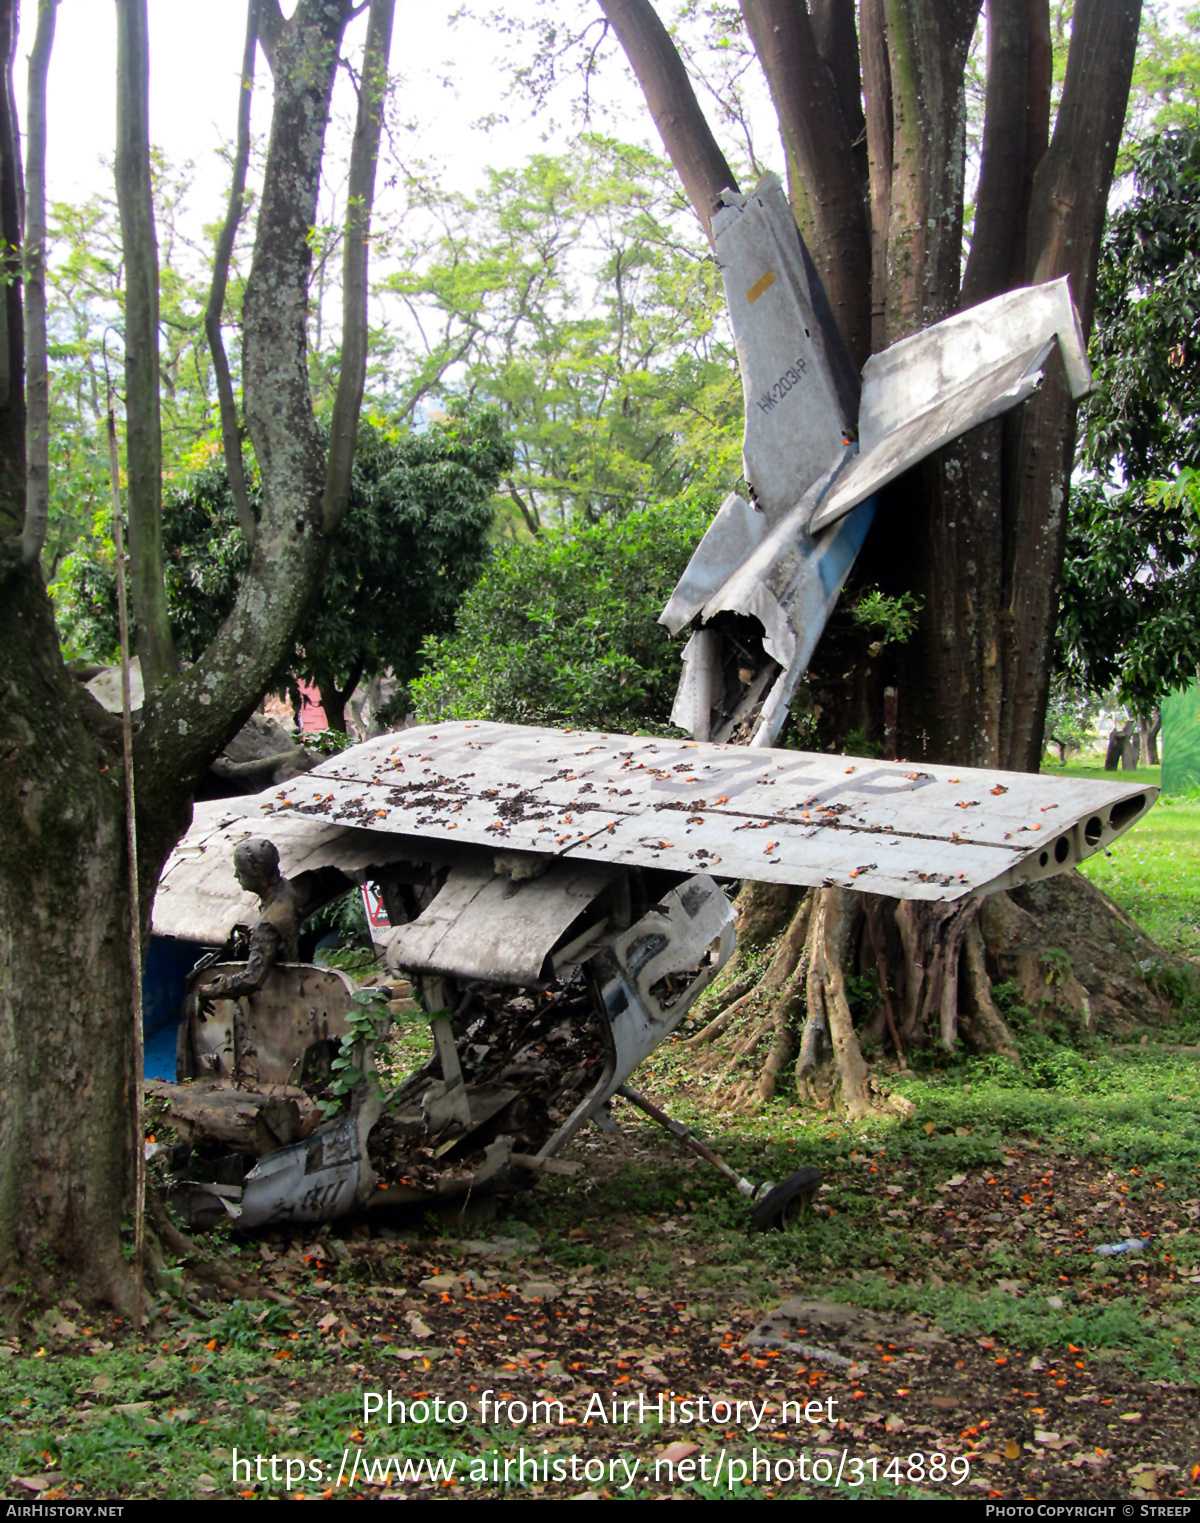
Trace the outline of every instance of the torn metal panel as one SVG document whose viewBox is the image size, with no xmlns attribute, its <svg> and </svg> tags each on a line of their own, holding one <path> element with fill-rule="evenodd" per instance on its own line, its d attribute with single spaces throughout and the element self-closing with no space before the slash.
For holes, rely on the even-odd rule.
<svg viewBox="0 0 1200 1523">
<path fill-rule="evenodd" d="M 616 1054 L 615 1075 L 610 1094 L 680 1021 L 692 1003 L 723 967 L 734 948 L 734 914 L 731 902 L 710 876 L 697 874 L 663 897 L 662 901 L 596 957 L 593 970 L 613 1029 Z M 705 964 L 705 953 L 713 946 L 716 954 Z M 680 980 L 681 987 L 669 988 L 672 979 Z"/>
<path fill-rule="evenodd" d="M 830 883 L 895 896 L 947 900 L 1059 871 L 1108 844 L 1146 811 L 1158 793 L 1154 788 L 978 769 L 936 767 L 783 751 L 480 723 L 448 723 L 404 732 L 348 750 L 273 797 L 258 819 L 258 831 L 271 833 L 275 821 L 316 809 L 328 825 L 370 814 L 377 830 L 427 838 L 431 849 L 442 840 L 568 858 L 808 885 Z"/>
<path fill-rule="evenodd" d="M 313 1222 L 330 1220 L 366 1203 L 376 1180 L 367 1155 L 367 1136 L 382 1112 L 382 1100 L 361 1089 L 356 1104 L 349 1113 L 322 1126 L 308 1138 L 261 1159 L 246 1176 L 239 1206 L 226 1206 L 229 1216 L 243 1229 L 279 1222 Z"/>
<path fill-rule="evenodd" d="M 716 255 L 720 265 L 735 339 L 745 398 L 744 471 L 770 524 L 789 510 L 809 484 L 832 469 L 840 459 L 854 421 L 839 398 L 822 328 L 814 310 L 813 294 L 795 222 L 777 177 L 768 173 L 748 195 L 723 192 L 712 222 Z"/>
<path fill-rule="evenodd" d="M 659 620 L 674 635 L 687 626 L 766 537 L 770 527 L 768 517 L 736 494 L 730 494 L 723 503 L 689 562 Z"/>
<path fill-rule="evenodd" d="M 594 957 L 589 970 L 609 1027 L 610 1053 L 598 1081 L 541 1149 L 541 1156 L 553 1155 L 617 1090 L 640 1063 L 678 1026 L 695 1000 L 718 974 L 734 951 L 735 939 L 733 905 L 712 878 L 699 873 L 681 884 L 624 933 L 616 937 Z"/>
<path fill-rule="evenodd" d="M 1058 340 L 1072 395 L 1078 399 L 1092 388 L 1092 378 L 1078 317 L 1070 295 L 1068 278 L 1015 289 L 954 315 L 888 347 L 868 360 L 863 370 L 863 389 L 859 420 L 859 443 L 865 454 L 887 434 L 983 376 L 1003 369 L 1019 356 L 1045 349 L 1052 339 Z"/>
<path fill-rule="evenodd" d="M 86 689 L 108 712 L 121 713 L 123 709 L 123 699 L 121 667 L 117 665 L 110 665 L 103 668 L 85 684 Z M 131 712 L 139 712 L 144 703 L 144 687 L 139 660 L 135 655 L 129 663 L 129 675 Z"/>
<path fill-rule="evenodd" d="M 811 518 L 810 531 L 815 534 L 902 473 L 970 429 L 1000 415 L 1027 398 L 1041 381 L 1043 366 L 1056 339 L 1074 398 L 1091 390 L 1091 374 L 1077 316 L 1066 278 L 1010 292 L 938 323 L 872 357 L 864 367 L 862 405 L 859 421 L 860 453 L 845 467 Z"/>
<path fill-rule="evenodd" d="M 416 973 L 437 973 L 521 985 L 535 985 L 549 976 L 551 952 L 574 923 L 610 885 L 618 870 L 600 864 L 555 863 L 537 878 L 512 879 L 496 873 L 491 854 L 453 869 L 435 898 L 416 921 L 389 931 L 384 939 L 387 966 Z"/>
<path fill-rule="evenodd" d="M 704 608 L 702 618 L 706 623 L 724 611 L 757 617 L 764 630 L 763 647 L 783 670 L 767 695 L 754 727 L 754 744 L 770 745 L 778 735 L 797 681 L 808 665 L 876 512 L 874 500 L 859 505 L 817 541 L 802 524 L 804 505 L 783 519 Z M 715 738 L 724 740 L 728 736 L 718 731 Z"/>
<path fill-rule="evenodd" d="M 169 858 L 159 882 L 153 910 L 152 927 L 156 934 L 209 945 L 222 945 L 237 925 L 255 925 L 260 915 L 258 897 L 238 886 L 233 869 L 233 848 L 242 840 L 262 833 L 252 816 L 267 807 L 262 800 L 270 794 L 196 803 L 191 827 Z M 382 838 L 366 829 L 331 828 L 325 821 L 297 816 L 271 827 L 271 837 L 279 851 L 281 873 L 291 879 L 323 867 L 334 867 L 355 879 L 369 867 L 404 859 L 404 844 Z"/>
<path fill-rule="evenodd" d="M 670 716 L 670 722 L 700 740 L 710 740 L 712 715 L 723 694 L 724 684 L 721 661 L 722 639 L 720 630 L 700 628 L 694 631 L 682 653 L 683 668 Z"/>
<path fill-rule="evenodd" d="M 203 1075 L 228 1078 L 251 1087 L 297 1084 L 304 1073 L 306 1060 L 312 1049 L 347 1036 L 355 986 L 341 971 L 302 964 L 274 964 L 261 988 L 240 997 L 201 1000 L 193 990 L 185 1004 L 180 1044 L 180 1077 Z M 206 969 L 205 979 L 240 969 L 240 964 L 219 964 Z"/>
</svg>

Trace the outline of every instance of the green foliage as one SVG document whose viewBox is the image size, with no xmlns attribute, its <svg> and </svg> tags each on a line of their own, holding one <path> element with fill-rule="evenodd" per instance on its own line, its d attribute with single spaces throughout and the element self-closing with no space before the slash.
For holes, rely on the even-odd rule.
<svg viewBox="0 0 1200 1523">
<path fill-rule="evenodd" d="M 1200 128 L 1193 126 L 1155 136 L 1142 147 L 1134 162 L 1137 194 L 1112 216 L 1100 258 L 1093 357 L 1099 387 L 1086 408 L 1083 458 L 1093 477 L 1072 491 L 1059 635 L 1059 664 L 1071 683 L 1094 690 L 1118 684 L 1121 698 L 1140 714 L 1148 714 L 1164 693 L 1191 680 L 1200 656 L 1200 570 L 1190 473 L 1174 491 L 1162 485 L 1200 466 L 1200 351 L 1195 332 L 1200 303 Z"/>
<path fill-rule="evenodd" d="M 1061 673 L 1056 673 L 1052 679 L 1044 730 L 1048 749 L 1051 743 L 1059 749 L 1059 763 L 1065 763 L 1068 751 L 1079 750 L 1093 738 L 1100 708 L 1114 706 L 1115 694 L 1101 696 L 1070 684 Z"/>
<path fill-rule="evenodd" d="M 398 317 L 375 347 L 387 367 L 373 382 L 389 409 L 401 414 L 440 397 L 448 406 L 463 394 L 497 407 L 516 446 L 513 468 L 504 475 L 512 529 L 530 531 L 580 515 L 590 520 L 677 496 L 686 490 L 722 490 L 740 475 L 741 389 L 725 319 L 719 272 L 693 218 L 681 208 L 678 184 L 670 167 L 642 148 L 587 134 L 568 157 L 536 156 L 519 168 L 486 171 L 486 182 L 474 198 L 448 195 L 437 185 L 414 187 L 397 254 L 401 272 L 384 281 L 379 300 Z"/>
<path fill-rule="evenodd" d="M 890 596 L 875 588 L 860 595 L 851 609 L 851 618 L 854 625 L 875 635 L 872 654 L 877 654 L 886 644 L 905 643 L 914 632 L 924 602 L 918 595 L 908 592 L 895 596 Z"/>
<path fill-rule="evenodd" d="M 1200 956 L 1200 798 L 1162 798 L 1136 828 L 1081 864 L 1079 871 L 1116 900 L 1122 909 L 1161 947 L 1178 955 Z M 1139 769 L 1134 773 L 1121 773 L 1122 778 L 1158 783 L 1157 769 Z M 1096 772 L 1068 766 L 1067 773 L 1095 777 Z"/>
<path fill-rule="evenodd" d="M 358 989 L 351 997 L 351 1006 L 346 1015 L 348 1032 L 331 1064 L 331 1077 L 326 1098 L 321 1102 L 324 1115 L 328 1118 L 338 1113 L 357 1085 L 365 1079 L 376 1094 L 382 1094 L 382 1086 L 377 1070 L 367 1062 L 372 1046 L 386 1037 L 391 1023 L 391 1015 L 386 994 L 380 988 Z"/>
<path fill-rule="evenodd" d="M 876 973 L 872 972 L 867 974 L 847 974 L 845 981 L 846 997 L 852 1013 L 865 1018 L 879 1008 L 881 1001 L 879 981 Z"/>
<path fill-rule="evenodd" d="M 370 948 L 372 944 L 361 889 L 355 887 L 323 907 L 306 921 L 306 930 L 320 937 L 332 931 L 339 936 L 341 946 L 357 946 Z"/>
<path fill-rule="evenodd" d="M 62 561 L 80 538 L 86 539 L 97 515 L 106 513 L 111 493 L 106 432 L 107 382 L 114 384 L 119 433 L 123 430 L 121 345 L 124 329 L 125 273 L 117 207 L 114 198 L 100 194 L 79 205 L 56 203 L 49 208 L 47 290 L 49 355 L 52 367 L 50 521 L 43 562 L 48 582 L 57 577 Z M 158 149 L 150 152 L 159 263 L 159 331 L 164 468 L 168 473 L 180 467 L 213 423 L 213 378 L 203 320 L 210 276 L 205 259 L 180 230 L 191 185 L 191 164 L 175 169 Z M 241 281 L 235 268 L 227 300 L 232 312 L 240 306 Z"/>
<path fill-rule="evenodd" d="M 129 1344 L 92 1355 L 61 1354 L 53 1358 L 15 1356 L 4 1364 L 10 1415 L 0 1421 L 0 1459 L 9 1474 L 44 1474 L 49 1460 L 69 1476 L 67 1499 L 80 1494 L 127 1498 L 234 1500 L 249 1493 L 295 1495 L 298 1474 L 313 1497 L 334 1484 L 344 1446 L 353 1442 L 365 1458 L 381 1461 L 392 1455 L 466 1460 L 465 1442 L 476 1452 L 494 1441 L 490 1433 L 432 1422 L 362 1427 L 362 1386 L 339 1390 L 312 1329 L 301 1324 L 297 1339 L 293 1313 L 271 1303 L 239 1302 L 224 1308 L 209 1324 L 183 1324 L 189 1345 L 165 1354 L 160 1347 Z M 232 1469 L 232 1451 L 251 1458 L 249 1482 Z M 253 1458 L 280 1455 L 274 1474 L 268 1457 L 261 1476 Z M 211 1353 L 204 1346 L 211 1337 L 218 1345 Z"/>
<path fill-rule="evenodd" d="M 291 1331 L 294 1319 L 285 1307 L 268 1302 L 264 1305 L 243 1301 L 237 1301 L 223 1308 L 210 1323 L 208 1329 L 210 1335 L 219 1345 L 242 1349 L 253 1349 L 259 1347 L 264 1339 Z"/>
<path fill-rule="evenodd" d="M 650 728 L 665 732 L 678 676 L 678 648 L 656 619 L 708 523 L 714 505 L 708 500 L 685 500 L 584 528 L 558 528 L 500 550 L 476 587 L 464 598 L 455 634 L 429 642 L 424 653 L 428 673 L 413 685 L 414 703 L 422 720 L 480 718 L 529 723 L 563 724 L 629 731 Z"/>
<path fill-rule="evenodd" d="M 314 751 L 322 757 L 330 757 L 338 754 L 355 743 L 352 737 L 345 733 L 330 729 L 306 732 L 304 736 L 304 744 L 307 749 Z"/>
<path fill-rule="evenodd" d="M 450 627 L 459 599 L 483 566 L 492 514 L 490 496 L 512 456 L 495 412 L 484 412 L 399 434 L 370 422 L 360 426 L 348 512 L 334 541 L 322 589 L 306 617 L 280 680 L 315 680 L 334 726 L 356 682 L 390 669 L 405 684 L 418 673 L 421 641 Z M 238 580 L 250 558 L 235 515 L 223 460 L 215 456 L 164 491 L 163 518 L 167 597 L 177 649 L 184 660 L 197 660 L 232 607 Z M 71 653 L 111 660 L 117 644 L 115 581 L 106 513 L 98 521 L 97 534 L 68 557 L 55 591 L 60 630 Z"/>
<path fill-rule="evenodd" d="M 1126 143 L 1142 143 L 1153 133 L 1195 125 L 1200 105 L 1200 11 L 1194 8 L 1178 13 L 1144 7 L 1124 135 Z M 1118 162 L 1118 172 L 1124 173 L 1128 166 L 1125 154 Z"/>
</svg>

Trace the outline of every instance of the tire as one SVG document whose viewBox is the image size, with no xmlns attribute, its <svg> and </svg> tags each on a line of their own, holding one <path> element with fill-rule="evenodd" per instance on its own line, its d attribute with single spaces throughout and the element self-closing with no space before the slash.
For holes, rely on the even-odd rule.
<svg viewBox="0 0 1200 1523">
<path fill-rule="evenodd" d="M 753 1209 L 750 1220 L 755 1231 L 784 1230 L 797 1224 L 806 1212 L 816 1192 L 823 1183 L 822 1170 L 809 1165 L 795 1172 L 773 1188 Z"/>
</svg>

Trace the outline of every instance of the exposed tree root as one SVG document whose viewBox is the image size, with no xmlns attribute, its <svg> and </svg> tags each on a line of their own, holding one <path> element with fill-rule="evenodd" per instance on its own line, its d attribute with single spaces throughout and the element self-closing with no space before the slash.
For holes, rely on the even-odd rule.
<svg viewBox="0 0 1200 1523">
<path fill-rule="evenodd" d="M 995 1053 L 1015 1061 L 1019 1060 L 1016 1040 L 996 1005 L 992 995 L 992 986 L 986 970 L 986 953 L 982 934 L 977 923 L 968 928 L 964 942 L 964 960 L 970 997 L 969 1006 L 960 1013 L 960 1028 L 964 1037 L 976 1051 Z"/>
<path fill-rule="evenodd" d="M 860 1118 L 884 1101 L 863 1054 L 879 1050 L 895 1069 L 906 1069 L 910 1052 L 931 1045 L 949 1048 L 961 1041 L 971 1051 L 1019 1061 L 1017 1040 L 992 991 L 1000 982 L 1033 1021 L 1054 1020 L 1085 1033 L 1103 1028 L 1114 1033 L 1169 1017 L 1169 1004 L 1159 990 L 1164 977 L 1192 976 L 1190 965 L 1157 949 L 1115 906 L 1075 872 L 1007 894 L 942 902 L 893 900 L 836 888 L 809 890 L 798 902 L 777 888 L 752 883 L 739 896 L 739 935 L 744 925 L 752 940 L 742 943 L 744 962 L 708 1010 L 710 1020 L 682 1044 L 696 1051 L 695 1070 L 718 1077 L 730 1110 L 749 1110 L 770 1101 L 791 1078 L 800 1100 Z M 751 957 L 776 935 L 779 939 L 764 968 Z"/>
<path fill-rule="evenodd" d="M 779 994 L 791 979 L 804 944 L 811 907 L 811 896 L 805 896 L 797 910 L 792 899 L 793 913 L 781 922 L 787 927 L 766 970 L 751 982 L 749 988 L 725 1007 L 719 1014 L 695 1035 L 685 1040 L 683 1045 L 688 1048 L 696 1048 L 708 1044 L 725 1031 L 743 1014 L 769 1001 L 770 997 Z M 741 916 L 739 916 L 739 937 L 741 933 Z M 755 889 L 761 885 L 749 885 Z"/>
<path fill-rule="evenodd" d="M 187 1261 L 187 1271 L 193 1278 L 236 1296 L 253 1295 L 253 1288 L 249 1282 L 233 1275 L 215 1259 L 208 1256 L 203 1249 L 179 1229 L 171 1220 L 164 1201 L 156 1191 L 149 1191 L 147 1201 L 147 1207 L 160 1241 L 176 1256 Z"/>
<path fill-rule="evenodd" d="M 861 922 L 863 911 L 861 897 L 847 889 L 829 888 L 820 890 L 810 929 L 809 1021 L 813 1021 L 818 1006 L 822 1012 L 822 1024 L 832 1047 L 833 1073 L 828 1092 L 830 1102 L 851 1119 L 859 1119 L 872 1109 L 867 1072 L 846 993 L 845 970 L 850 956 L 853 937 Z"/>
</svg>

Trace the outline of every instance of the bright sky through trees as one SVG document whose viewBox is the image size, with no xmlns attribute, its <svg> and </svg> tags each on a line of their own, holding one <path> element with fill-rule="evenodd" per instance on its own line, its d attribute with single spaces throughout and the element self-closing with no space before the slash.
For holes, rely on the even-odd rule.
<svg viewBox="0 0 1200 1523">
<path fill-rule="evenodd" d="M 408 6 L 392 52 L 391 68 L 402 80 L 397 116 L 410 127 L 393 139 L 392 150 L 409 163 L 421 159 L 444 166 L 447 188 L 468 192 L 477 188 L 483 165 L 499 167 L 518 163 L 533 152 L 563 152 L 570 124 L 570 103 L 564 91 L 553 139 L 550 113 L 531 122 L 527 102 L 503 100 L 508 82 L 497 35 L 468 20 L 450 25 L 451 4 Z M 232 137 L 245 25 L 246 0 L 206 0 L 200 9 L 172 0 L 149 0 L 151 140 L 177 165 L 191 159 L 196 167 L 195 211 L 208 221 L 223 215 L 228 172 L 215 151 Z M 62 0 L 49 77 L 48 193 L 53 201 L 79 200 L 112 187 L 111 173 L 100 162 L 114 153 L 116 37 L 112 6 L 96 0 Z M 620 105 L 620 120 L 607 118 L 602 125 L 631 141 L 650 141 L 644 105 L 620 66 L 605 70 L 605 101 Z M 16 76 L 18 100 L 23 111 L 26 56 L 31 45 L 36 11 L 34 0 L 24 0 Z M 259 72 L 265 94 L 255 99 L 253 131 L 264 134 L 269 118 L 267 71 L 260 55 Z M 486 130 L 471 126 L 490 113 L 507 113 L 509 123 Z M 344 79 L 335 98 L 345 116 L 352 106 Z M 348 33 L 348 49 L 361 44 L 362 17 Z M 386 211 L 387 193 L 383 189 L 379 208 Z"/>
</svg>

